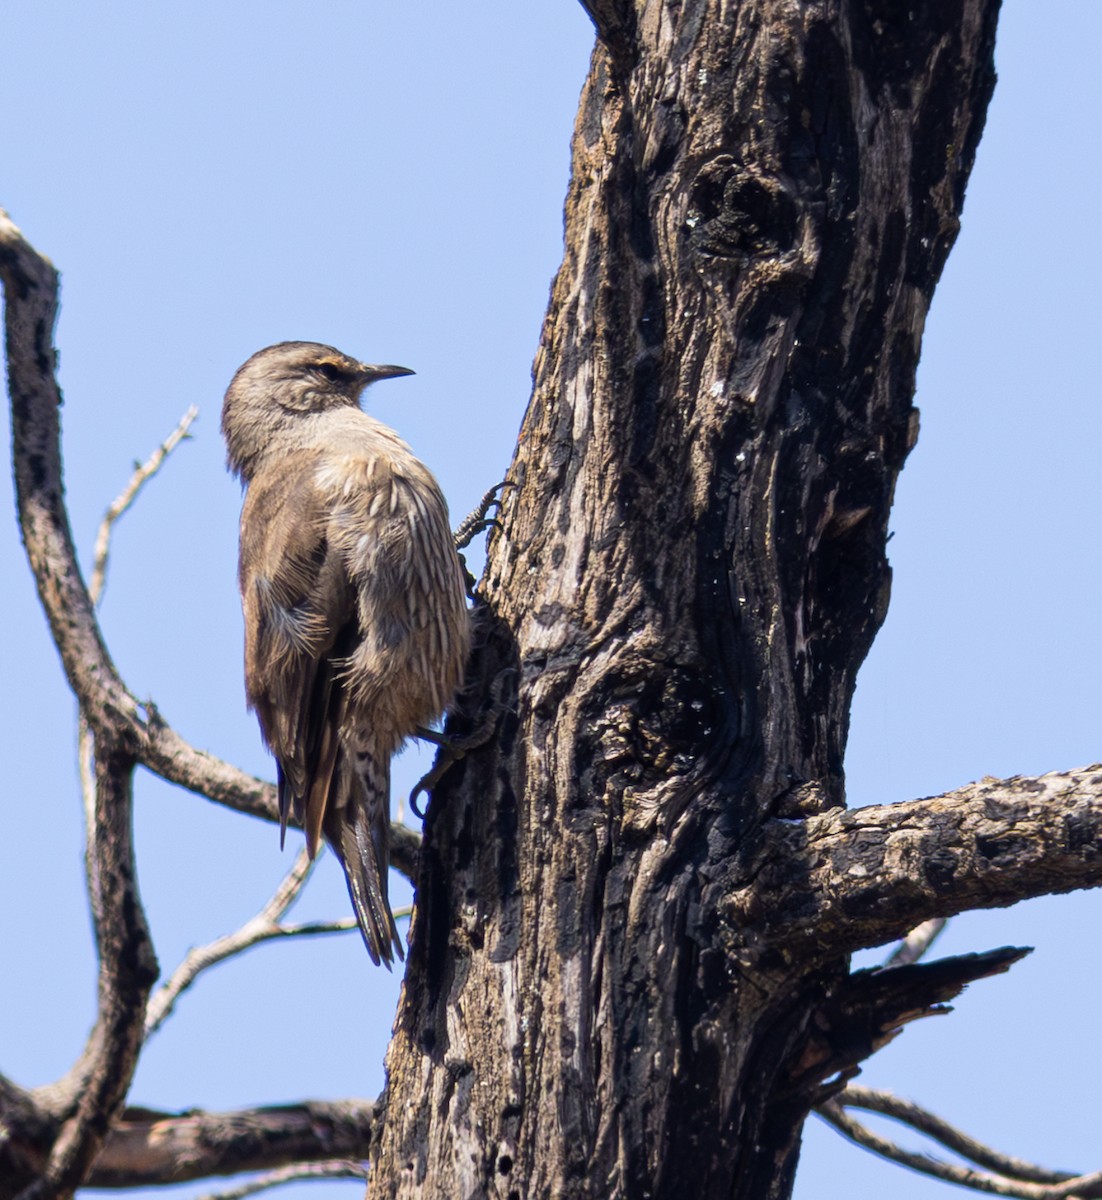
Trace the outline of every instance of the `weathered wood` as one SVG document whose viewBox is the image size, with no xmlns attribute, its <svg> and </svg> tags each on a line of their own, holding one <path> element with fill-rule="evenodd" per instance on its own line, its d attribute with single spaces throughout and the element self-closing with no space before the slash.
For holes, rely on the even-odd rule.
<svg viewBox="0 0 1102 1200">
<path fill-rule="evenodd" d="M 193 1110 L 182 1113 L 128 1108 L 114 1121 L 86 1182 L 88 1187 L 111 1189 L 159 1186 L 243 1172 L 268 1171 L 290 1164 L 366 1158 L 374 1123 L 374 1101 L 312 1102 L 224 1112 Z M 61 1119 L 50 1114 L 40 1095 L 33 1097 L 0 1077 L 0 1102 L 3 1106 L 5 1137 L 0 1147 L 0 1200 L 12 1200 L 42 1172 L 61 1128 Z"/>
<path fill-rule="evenodd" d="M 813 957 L 878 945 L 903 936 L 920 919 L 951 916 L 966 910 L 1005 906 L 1027 898 L 1102 886 L 1102 763 L 1077 770 L 1003 780 L 988 778 L 940 796 L 889 805 L 872 805 L 851 811 L 834 810 L 799 822 L 772 821 L 765 826 L 752 864 L 743 864 L 741 884 L 719 907 L 738 945 L 752 938 L 760 954 L 779 947 L 809 963 Z"/>
<path fill-rule="evenodd" d="M 586 4 L 602 31 L 576 121 L 564 263 L 557 278 L 535 367 L 535 385 L 481 592 L 486 604 L 476 692 L 511 667 L 515 693 L 496 740 L 457 767 L 433 800 L 426 834 L 410 964 L 390 1054 L 386 1116 L 374 1160 L 373 1197 L 783 1197 L 789 1194 L 804 1116 L 823 1080 L 806 1066 L 817 1016 L 848 989 L 845 956 L 760 953 L 721 920 L 721 903 L 750 877 L 767 822 L 803 818 L 844 802 L 843 757 L 855 674 L 885 613 L 890 579 L 884 549 L 894 481 L 915 438 L 914 375 L 927 305 L 951 244 L 991 89 L 996 0 L 953 0 L 906 10 L 884 4 L 637 0 Z"/>
</svg>

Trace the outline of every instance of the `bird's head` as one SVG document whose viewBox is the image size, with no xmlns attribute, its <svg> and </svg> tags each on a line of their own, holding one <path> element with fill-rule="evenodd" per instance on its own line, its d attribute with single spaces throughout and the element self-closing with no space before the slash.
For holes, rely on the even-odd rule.
<svg viewBox="0 0 1102 1200">
<path fill-rule="evenodd" d="M 259 455 L 263 454 L 273 437 L 293 430 L 300 417 L 342 407 L 357 407 L 364 388 L 378 380 L 414 373 L 401 366 L 365 364 L 327 345 L 309 342 L 284 342 L 266 348 L 253 355 L 238 369 L 225 395 L 221 420 L 229 467 L 247 482 Z"/>
</svg>

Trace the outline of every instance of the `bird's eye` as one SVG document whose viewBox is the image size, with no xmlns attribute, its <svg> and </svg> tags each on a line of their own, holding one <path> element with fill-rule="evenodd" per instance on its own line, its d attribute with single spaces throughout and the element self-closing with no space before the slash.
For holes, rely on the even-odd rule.
<svg viewBox="0 0 1102 1200">
<path fill-rule="evenodd" d="M 348 376 L 346 372 L 332 362 L 326 362 L 319 365 L 318 369 L 320 374 L 330 382 L 334 383 L 346 380 Z"/>
</svg>

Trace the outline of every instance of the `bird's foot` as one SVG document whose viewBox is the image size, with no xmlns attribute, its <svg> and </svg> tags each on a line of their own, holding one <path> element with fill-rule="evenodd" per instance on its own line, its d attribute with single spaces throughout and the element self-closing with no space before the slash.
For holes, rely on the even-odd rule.
<svg viewBox="0 0 1102 1200">
<path fill-rule="evenodd" d="M 461 760 L 470 752 L 488 743 L 495 734 L 499 720 L 508 707 L 500 698 L 500 685 L 506 677 L 513 673 L 513 668 L 505 668 L 495 678 L 491 687 L 491 697 L 480 715 L 477 725 L 472 732 L 461 737 L 449 737 L 438 731 L 422 727 L 415 728 L 413 736 L 438 746 L 438 753 L 432 768 L 418 782 L 410 793 L 409 804 L 412 812 L 423 821 L 426 815 L 418 803 L 418 797 L 424 793 L 430 794 L 440 780 L 455 763 Z"/>
<path fill-rule="evenodd" d="M 489 516 L 491 509 L 500 510 L 502 500 L 499 494 L 504 488 L 516 486 L 509 480 L 503 480 L 486 491 L 477 506 L 460 524 L 453 536 L 456 549 L 461 550 L 467 547 L 479 533 L 491 528 L 501 528 L 496 511 L 493 517 Z"/>
<path fill-rule="evenodd" d="M 412 811 L 419 819 L 424 820 L 425 814 L 418 802 L 418 797 L 423 793 L 431 793 L 439 781 L 455 763 L 463 759 L 467 753 L 487 743 L 495 732 L 500 709 L 495 705 L 484 716 L 478 727 L 472 733 L 459 738 L 448 738 L 439 732 L 420 727 L 414 731 L 414 737 L 431 742 L 438 747 L 438 754 L 432 767 L 418 782 L 410 793 L 409 804 Z"/>
</svg>

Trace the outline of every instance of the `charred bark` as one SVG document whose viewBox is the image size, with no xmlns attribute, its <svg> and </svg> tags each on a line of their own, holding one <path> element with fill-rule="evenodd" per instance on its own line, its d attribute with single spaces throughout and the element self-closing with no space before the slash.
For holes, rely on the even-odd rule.
<svg viewBox="0 0 1102 1200">
<path fill-rule="evenodd" d="M 759 936 L 745 915 L 774 905 L 761 859 L 778 821 L 798 822 L 845 803 L 843 760 L 854 677 L 885 614 L 891 578 L 884 550 L 894 483 L 918 431 L 913 382 L 926 310 L 952 241 L 993 82 L 994 0 L 958 0 L 906 10 L 870 3 L 599 2 L 587 4 L 600 36 L 580 102 L 566 215 L 566 249 L 536 359 L 534 388 L 482 587 L 482 632 L 472 696 L 507 678 L 515 687 L 496 739 L 456 768 L 435 795 L 427 823 L 409 968 L 388 1063 L 389 1083 L 370 1194 L 381 1197 L 783 1197 L 789 1194 L 805 1112 L 892 1028 L 1008 959 L 960 964 L 934 987 L 922 971 L 896 986 L 861 990 L 861 1034 L 846 1053 L 823 1049 L 824 1031 L 854 999 L 845 946 Z M 812 865 L 783 873 L 787 912 Z"/>
</svg>

